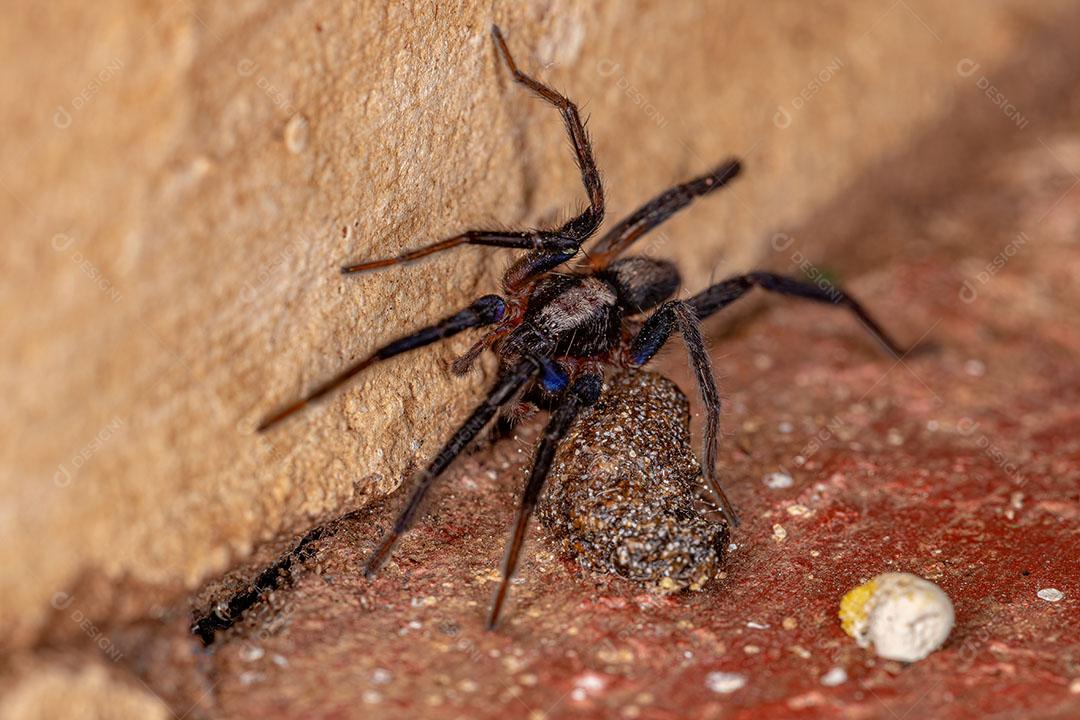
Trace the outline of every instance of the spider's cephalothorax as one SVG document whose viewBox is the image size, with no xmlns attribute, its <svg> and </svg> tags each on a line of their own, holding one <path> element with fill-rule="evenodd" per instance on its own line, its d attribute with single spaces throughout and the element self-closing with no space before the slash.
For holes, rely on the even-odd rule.
<svg viewBox="0 0 1080 720">
<path fill-rule="evenodd" d="M 720 402 L 711 364 L 698 323 L 738 299 L 754 287 L 848 308 L 896 356 L 903 352 L 852 298 L 834 286 L 812 284 L 762 271 L 736 276 L 711 286 L 686 300 L 673 299 L 681 284 L 678 272 L 670 262 L 621 255 L 638 239 L 696 198 L 723 187 L 741 172 L 739 160 L 730 159 L 708 173 L 663 192 L 610 229 L 588 249 L 586 261 L 561 272 L 554 271 L 575 257 L 600 226 L 604 215 L 604 194 L 587 135 L 574 102 L 519 71 L 497 26 L 492 29 L 497 48 L 516 81 L 559 110 L 567 128 L 590 203 L 582 212 L 557 228 L 515 231 L 472 230 L 395 257 L 345 266 L 341 272 L 352 273 L 401 264 L 466 243 L 527 250 L 504 274 L 502 295 L 487 295 L 440 321 L 386 345 L 318 387 L 306 397 L 269 416 L 259 427 L 260 432 L 338 387 L 371 364 L 473 328 L 491 328 L 453 367 L 463 372 L 480 352 L 489 348 L 500 357 L 500 375 L 485 398 L 418 477 L 414 489 L 394 525 L 368 561 L 365 572 L 373 575 L 399 536 L 409 528 L 429 487 L 497 414 L 525 402 L 537 402 L 551 408 L 551 415 L 536 452 L 503 562 L 503 574 L 489 618 L 489 626 L 495 626 L 519 557 L 527 526 L 560 445 L 582 410 L 598 404 L 606 368 L 633 369 L 646 365 L 676 331 L 685 344 L 706 415 L 700 476 L 732 527 L 737 519 L 715 475 Z M 716 548 L 728 531 L 724 522 L 693 528 L 699 521 L 685 509 L 686 493 L 664 494 L 661 479 L 667 467 L 652 477 L 634 473 L 594 474 L 583 487 L 596 496 L 596 482 L 633 482 L 637 500 L 617 506 L 578 504 L 566 510 L 579 526 L 608 527 L 628 541 L 590 535 L 588 543 L 600 553 L 609 545 L 617 555 L 609 569 L 664 589 L 702 585 L 723 556 Z M 587 566 L 596 553 L 578 553 Z M 646 438 L 656 446 L 672 438 Z"/>
</svg>

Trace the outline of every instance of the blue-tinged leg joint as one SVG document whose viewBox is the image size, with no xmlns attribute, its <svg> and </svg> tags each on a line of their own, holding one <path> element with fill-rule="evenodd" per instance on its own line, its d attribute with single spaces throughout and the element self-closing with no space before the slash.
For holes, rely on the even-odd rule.
<svg viewBox="0 0 1080 720">
<path fill-rule="evenodd" d="M 558 364 L 545 358 L 539 358 L 541 372 L 539 383 L 545 391 L 552 393 L 558 393 L 563 391 L 569 383 L 569 377 Z"/>
</svg>

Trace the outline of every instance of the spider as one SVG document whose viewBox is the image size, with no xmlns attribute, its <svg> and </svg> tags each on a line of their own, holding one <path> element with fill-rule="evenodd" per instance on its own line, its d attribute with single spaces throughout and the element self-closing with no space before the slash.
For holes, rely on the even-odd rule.
<svg viewBox="0 0 1080 720">
<path fill-rule="evenodd" d="M 713 285 L 686 300 L 674 299 L 681 282 L 677 267 L 666 261 L 625 254 L 633 243 L 694 200 L 728 185 L 743 169 L 739 159 L 728 159 L 710 172 L 662 192 L 613 227 L 584 253 L 581 246 L 600 229 L 605 209 L 604 193 L 588 136 L 575 103 L 518 69 L 498 26 L 491 29 L 497 52 L 515 81 L 558 110 L 565 123 L 589 203 L 581 212 L 554 229 L 505 230 L 471 230 L 393 257 L 346 265 L 340 272 L 350 274 L 404 264 L 466 244 L 526 250 L 505 272 L 501 295 L 484 295 L 457 313 L 391 342 L 314 389 L 308 396 L 270 415 L 257 428 L 261 432 L 338 388 L 370 365 L 477 327 L 489 329 L 452 367 L 457 374 L 464 373 L 484 350 L 492 350 L 500 360 L 498 376 L 487 395 L 418 476 L 408 501 L 365 565 L 365 576 L 373 577 L 401 535 L 410 528 L 427 493 L 451 463 L 499 412 L 524 405 L 551 409 L 515 517 L 502 566 L 502 575 L 488 618 L 488 628 L 495 628 L 519 559 L 527 527 L 560 444 L 581 413 L 599 402 L 606 369 L 625 370 L 644 367 L 676 332 L 683 340 L 705 412 L 701 473 L 728 525 L 735 528 L 739 521 L 716 476 L 720 398 L 699 323 L 756 288 L 847 308 L 896 357 L 905 353 L 852 297 L 833 285 L 824 287 L 764 271 L 735 276 Z M 581 253 L 585 256 L 574 267 L 558 270 Z"/>
</svg>

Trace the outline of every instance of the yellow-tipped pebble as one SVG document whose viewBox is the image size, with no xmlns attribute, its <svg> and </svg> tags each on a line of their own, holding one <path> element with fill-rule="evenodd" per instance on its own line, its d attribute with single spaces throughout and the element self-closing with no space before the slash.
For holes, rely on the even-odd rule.
<svg viewBox="0 0 1080 720">
<path fill-rule="evenodd" d="M 865 626 L 867 617 L 866 606 L 877 586 L 876 579 L 872 579 L 849 591 L 841 600 L 839 615 L 843 629 L 849 636 L 856 637 Z"/>
<path fill-rule="evenodd" d="M 877 576 L 848 592 L 841 601 L 839 615 L 844 631 L 856 640 L 861 647 L 872 647 L 879 656 L 897 661 L 913 662 L 924 658 L 944 644 L 954 624 L 954 611 L 950 599 L 938 586 L 920 577 L 906 573 L 886 573 Z"/>
</svg>

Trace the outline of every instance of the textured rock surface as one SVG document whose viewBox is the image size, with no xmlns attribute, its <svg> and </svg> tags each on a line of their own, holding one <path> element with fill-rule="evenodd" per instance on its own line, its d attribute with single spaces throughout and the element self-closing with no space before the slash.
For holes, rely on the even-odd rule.
<svg viewBox="0 0 1080 720">
<path fill-rule="evenodd" d="M 973 435 L 1027 457 L 1027 440 L 1045 449 L 1028 508 L 1066 513 L 1071 414 L 1053 401 L 1069 399 L 1078 336 L 1057 319 L 1075 286 L 1075 195 L 1063 194 L 1077 172 L 1075 123 L 1055 123 L 1076 85 L 1060 55 L 1071 41 L 1050 37 L 1035 51 L 1019 50 L 1030 31 L 1053 13 L 1044 2 L 1036 24 L 1019 3 L 781 3 L 750 11 L 743 3 L 585 3 L 566 1 L 496 12 L 475 4 L 299 5 L 110 2 L 10 8 L 0 26 L 0 82 L 17 101 L 0 108 L 6 150 L 0 157 L 2 381 L 0 416 L 0 535 L 8 560 L 0 606 L 3 645 L 35 648 L 64 664 L 63 648 L 102 640 L 85 626 L 107 631 L 141 670 L 197 664 L 183 644 L 147 658 L 136 619 L 161 618 L 182 629 L 176 597 L 249 554 L 255 545 L 386 493 L 464 412 L 482 378 L 449 383 L 443 364 L 466 340 L 372 372 L 348 392 L 265 439 L 248 434 L 254 419 L 420 316 L 430 317 L 491 286 L 506 256 L 471 249 L 398 273 L 342 280 L 335 272 L 341 260 L 389 252 L 472 225 L 545 223 L 581 200 L 558 120 L 497 73 L 486 27 L 498 19 L 523 65 L 583 102 L 615 214 L 733 152 L 747 157 L 747 177 L 671 223 L 646 248 L 679 261 L 691 285 L 763 258 L 793 260 L 800 247 L 849 279 L 875 267 L 882 271 L 855 284 L 914 335 L 943 312 L 941 333 L 989 368 L 979 385 L 957 370 L 958 349 L 932 381 L 978 425 Z M 405 623 L 410 591 L 392 571 L 371 592 L 355 573 L 356 550 L 342 534 L 332 586 L 312 575 L 294 613 L 291 685 L 278 684 L 297 701 L 326 681 L 324 661 L 340 650 L 350 680 L 336 679 L 342 702 L 355 706 L 356 653 L 390 634 L 395 640 L 379 650 L 457 682 L 495 677 L 477 665 L 461 678 L 430 665 L 436 646 L 417 642 Z M 822 337 L 822 328 L 851 326 L 802 307 L 744 342 L 728 423 L 742 422 L 739 400 L 775 403 L 769 419 L 816 417 L 806 398 L 816 383 L 861 394 L 872 386 L 882 362 Z M 511 479 L 479 474 L 476 503 L 429 522 L 401 555 L 419 560 L 444 547 L 421 597 L 472 587 L 462 602 L 485 603 L 487 580 L 461 581 L 463 567 L 487 577 L 497 556 Z M 248 713 L 284 705 L 254 703 L 237 641 L 216 654 L 218 689 L 194 668 L 189 682 L 154 680 L 154 690 L 188 707 L 202 697 Z M 631 607 L 632 592 L 617 584 L 593 604 L 591 581 L 550 560 L 561 593 L 531 610 L 549 615 L 514 637 L 539 641 L 588 607 Z M 943 521 L 903 493 L 943 493 L 944 476 L 919 486 L 919 470 L 951 449 L 910 445 L 908 475 L 879 481 L 898 492 L 911 527 Z M 850 418 L 876 436 L 934 406 L 911 379 L 889 389 L 891 401 Z M 543 692 L 568 692 L 583 660 L 479 635 L 470 642 L 557 672 Z M 749 586 L 702 597 L 659 604 L 652 621 L 676 634 L 675 616 L 747 606 L 758 591 Z M 958 95 L 965 101 L 951 133 L 907 164 L 874 165 L 941 121 Z M 1046 228 L 1005 272 L 974 280 L 1024 222 Z M 996 511 L 995 464 L 975 450 L 971 513 Z M 1060 544 L 1057 529 L 1041 514 L 990 550 L 1013 553 L 1026 540 Z M 844 585 L 871 571 L 873 548 L 862 545 L 829 561 Z M 745 579 L 782 561 L 750 544 L 728 573 Z M 844 508 L 872 486 L 859 453 L 835 461 L 854 474 Z M 754 462 L 768 465 L 789 449 L 759 430 Z M 1027 644 L 1022 650 L 1056 683 L 1065 670 Z M 470 606 L 443 603 L 454 627 L 473 628 Z M 736 501 L 759 514 L 780 512 L 747 489 Z M 1008 211 L 982 200 L 1001 183 L 1014 195 Z M 657 667 L 669 668 L 679 641 L 658 639 Z M 770 549 L 771 516 L 743 531 Z M 979 301 L 957 305 L 953 296 L 966 278 Z M 793 227 L 798 244 L 768 243 L 771 233 Z M 520 592 L 517 622 L 530 619 L 530 594 Z M 983 94 L 983 79 L 1007 90 L 1006 101 Z M 777 361 L 770 371 L 747 362 L 754 352 Z M 1035 620 L 1032 627 L 1053 636 L 1060 622 Z M 376 528 L 362 523 L 354 532 L 369 541 Z M 713 631 L 734 628 L 728 611 Z"/>
</svg>

